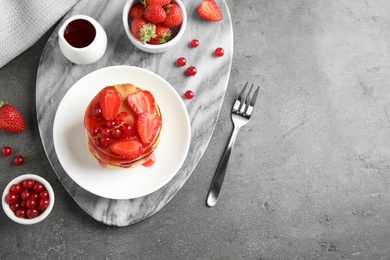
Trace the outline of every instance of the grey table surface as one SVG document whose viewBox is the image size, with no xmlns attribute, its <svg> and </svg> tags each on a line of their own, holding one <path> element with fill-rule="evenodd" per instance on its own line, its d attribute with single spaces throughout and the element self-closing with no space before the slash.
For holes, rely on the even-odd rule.
<svg viewBox="0 0 390 260">
<path fill-rule="evenodd" d="M 21 134 L 0 133 L 0 145 L 9 145 L 26 157 L 26 163 L 21 167 L 12 166 L 11 158 L 0 157 L 0 189 L 3 189 L 12 176 L 24 173 L 39 173 L 51 182 L 56 192 L 56 203 L 50 217 L 40 224 L 25 226 L 14 224 L 0 211 L 0 259 L 279 259 L 388 259 L 390 254 L 388 240 L 390 236 L 390 115 L 390 72 L 390 2 L 384 0 L 374 1 L 237 1 L 227 0 L 233 22 L 234 42 L 234 54 L 230 78 L 217 124 L 206 151 L 190 177 L 169 203 L 154 215 L 138 223 L 124 227 L 113 227 L 94 220 L 78 206 L 59 181 L 45 154 L 39 134 L 35 102 L 37 71 L 42 51 L 54 28 L 46 34 L 30 49 L 0 69 L 1 98 L 19 107 L 25 117 L 28 128 Z M 208 208 L 205 204 L 206 193 L 232 128 L 229 111 L 242 83 L 248 80 L 257 82 L 261 87 L 258 103 L 250 123 L 240 131 L 220 199 L 214 208 Z"/>
</svg>

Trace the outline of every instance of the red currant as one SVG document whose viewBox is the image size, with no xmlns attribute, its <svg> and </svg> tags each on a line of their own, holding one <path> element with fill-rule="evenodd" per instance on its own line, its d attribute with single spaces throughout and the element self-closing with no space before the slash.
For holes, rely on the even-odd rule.
<svg viewBox="0 0 390 260">
<path fill-rule="evenodd" d="M 190 99 L 192 99 L 194 96 L 194 92 L 190 90 L 187 90 L 185 93 L 185 98 Z"/>
<path fill-rule="evenodd" d="M 12 154 L 12 148 L 8 146 L 4 146 L 2 149 L 2 153 L 4 156 L 8 156 Z"/>
<path fill-rule="evenodd" d="M 9 205 L 10 209 L 14 212 L 15 212 L 21 208 L 21 204 L 17 202 L 13 204 L 11 204 Z"/>
<path fill-rule="evenodd" d="M 178 66 L 182 67 L 182 66 L 186 65 L 186 59 L 184 57 L 180 57 L 179 59 L 178 57 L 177 64 Z"/>
<path fill-rule="evenodd" d="M 124 124 L 121 128 L 123 135 L 123 136 L 128 137 L 132 136 L 136 133 L 135 132 L 131 126 L 127 124 Z"/>
<path fill-rule="evenodd" d="M 34 186 L 33 191 L 34 191 L 38 193 L 44 190 L 45 188 L 43 184 L 39 182 L 36 182 Z"/>
<path fill-rule="evenodd" d="M 37 201 L 32 199 L 29 199 L 26 203 L 27 208 L 29 209 L 33 209 L 37 207 Z"/>
<path fill-rule="evenodd" d="M 27 209 L 27 217 L 31 219 L 37 217 L 39 213 L 38 210 L 34 208 L 35 209 L 29 209 L 31 208 Z"/>
<path fill-rule="evenodd" d="M 34 180 L 30 179 L 27 179 L 23 180 L 21 184 L 23 189 L 26 190 L 30 190 L 34 187 L 35 183 Z"/>
<path fill-rule="evenodd" d="M 187 75 L 191 76 L 195 76 L 197 72 L 197 70 L 195 66 L 191 66 L 187 68 Z"/>
<path fill-rule="evenodd" d="M 17 202 L 18 200 L 18 198 L 16 194 L 12 193 L 8 193 L 5 197 L 5 201 L 9 204 L 12 204 Z"/>
<path fill-rule="evenodd" d="M 190 46 L 193 48 L 195 48 L 199 46 L 199 41 L 197 39 L 193 39 L 190 43 Z"/>
<path fill-rule="evenodd" d="M 217 48 L 216 49 L 214 53 L 216 55 L 214 56 L 221 57 L 224 55 L 224 49 L 220 47 L 219 47 Z"/>
<path fill-rule="evenodd" d="M 92 108 L 91 113 L 93 117 L 97 118 L 101 118 L 102 116 L 102 111 L 100 107 L 101 106 L 96 105 L 96 106 Z"/>
<path fill-rule="evenodd" d="M 39 193 L 40 200 L 41 199 L 49 198 L 49 194 L 48 191 L 45 190 Z"/>
<path fill-rule="evenodd" d="M 110 128 L 106 128 L 108 127 L 104 128 L 101 130 L 101 133 L 104 138 L 105 137 L 109 137 L 111 135 L 111 131 Z"/>
<path fill-rule="evenodd" d="M 118 128 L 113 128 L 115 129 L 111 130 L 111 136 L 114 138 L 119 138 L 123 136 L 123 135 L 122 131 Z"/>
<path fill-rule="evenodd" d="M 19 166 L 23 165 L 24 161 L 24 157 L 21 155 L 19 155 L 15 157 L 14 160 L 14 164 L 18 166 Z"/>
<path fill-rule="evenodd" d="M 91 129 L 90 128 L 90 132 L 89 130 L 91 136 L 93 137 L 97 137 L 100 133 L 101 129 L 99 127 L 95 127 Z"/>
<path fill-rule="evenodd" d="M 9 193 L 10 192 L 11 193 L 13 193 L 17 194 L 22 192 L 22 186 L 18 183 L 14 184 L 10 187 Z"/>
<path fill-rule="evenodd" d="M 48 199 L 44 199 L 40 200 L 39 204 L 39 208 L 43 208 L 41 209 L 47 208 L 50 204 L 50 200 Z"/>
<path fill-rule="evenodd" d="M 31 198 L 32 194 L 27 190 L 24 190 L 21 194 L 21 198 L 25 201 L 27 201 Z"/>
<path fill-rule="evenodd" d="M 112 128 L 116 126 L 116 124 L 114 120 L 109 120 L 111 121 L 108 121 L 106 125 L 108 128 Z"/>
<path fill-rule="evenodd" d="M 22 208 L 20 209 L 18 209 L 15 213 L 16 216 L 20 218 L 25 218 L 26 216 L 26 210 Z"/>
</svg>

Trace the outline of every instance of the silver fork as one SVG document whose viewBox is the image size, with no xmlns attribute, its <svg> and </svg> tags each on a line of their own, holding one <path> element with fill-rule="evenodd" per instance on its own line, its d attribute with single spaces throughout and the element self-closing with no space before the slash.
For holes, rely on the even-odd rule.
<svg viewBox="0 0 390 260">
<path fill-rule="evenodd" d="M 229 160 L 239 129 L 248 122 L 252 114 L 255 103 L 258 95 L 259 85 L 251 97 L 251 93 L 253 88 L 253 83 L 251 86 L 246 96 L 245 95 L 246 89 L 249 83 L 247 82 L 239 95 L 232 108 L 231 115 L 234 126 L 229 142 L 225 150 L 217 169 L 208 192 L 207 199 L 207 205 L 211 207 L 215 205 L 219 196 L 225 175 Z"/>
</svg>

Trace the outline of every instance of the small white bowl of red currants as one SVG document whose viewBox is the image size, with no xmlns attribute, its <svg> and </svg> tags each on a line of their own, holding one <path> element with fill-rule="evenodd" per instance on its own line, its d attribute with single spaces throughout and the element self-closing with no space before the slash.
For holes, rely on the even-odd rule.
<svg viewBox="0 0 390 260">
<path fill-rule="evenodd" d="M 128 0 L 123 9 L 122 18 L 125 31 L 129 39 L 135 46 L 143 51 L 150 53 L 161 53 L 166 51 L 179 42 L 185 31 L 187 23 L 187 15 L 185 7 L 181 0 L 163 0 L 159 1 L 151 0 L 142 0 L 142 4 L 140 0 Z"/>
<path fill-rule="evenodd" d="M 27 174 L 16 177 L 8 184 L 5 189 L 2 196 L 2 207 L 7 216 L 16 223 L 27 225 L 37 223 L 45 219 L 50 213 L 53 207 L 55 199 L 53 190 L 50 184 L 43 178 L 37 175 L 31 174 Z"/>
</svg>

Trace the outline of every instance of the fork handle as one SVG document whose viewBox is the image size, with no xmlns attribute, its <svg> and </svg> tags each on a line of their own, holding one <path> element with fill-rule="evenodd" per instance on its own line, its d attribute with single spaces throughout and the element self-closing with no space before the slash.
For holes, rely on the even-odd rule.
<svg viewBox="0 0 390 260">
<path fill-rule="evenodd" d="M 208 190 L 207 200 L 206 202 L 209 207 L 211 207 L 215 205 L 219 196 L 224 179 L 226 172 L 231 153 L 232 153 L 233 147 L 240 127 L 235 126 L 233 130 L 231 135 L 230 140 L 226 148 L 220 161 L 217 169 L 211 184 L 209 191 Z"/>
</svg>

